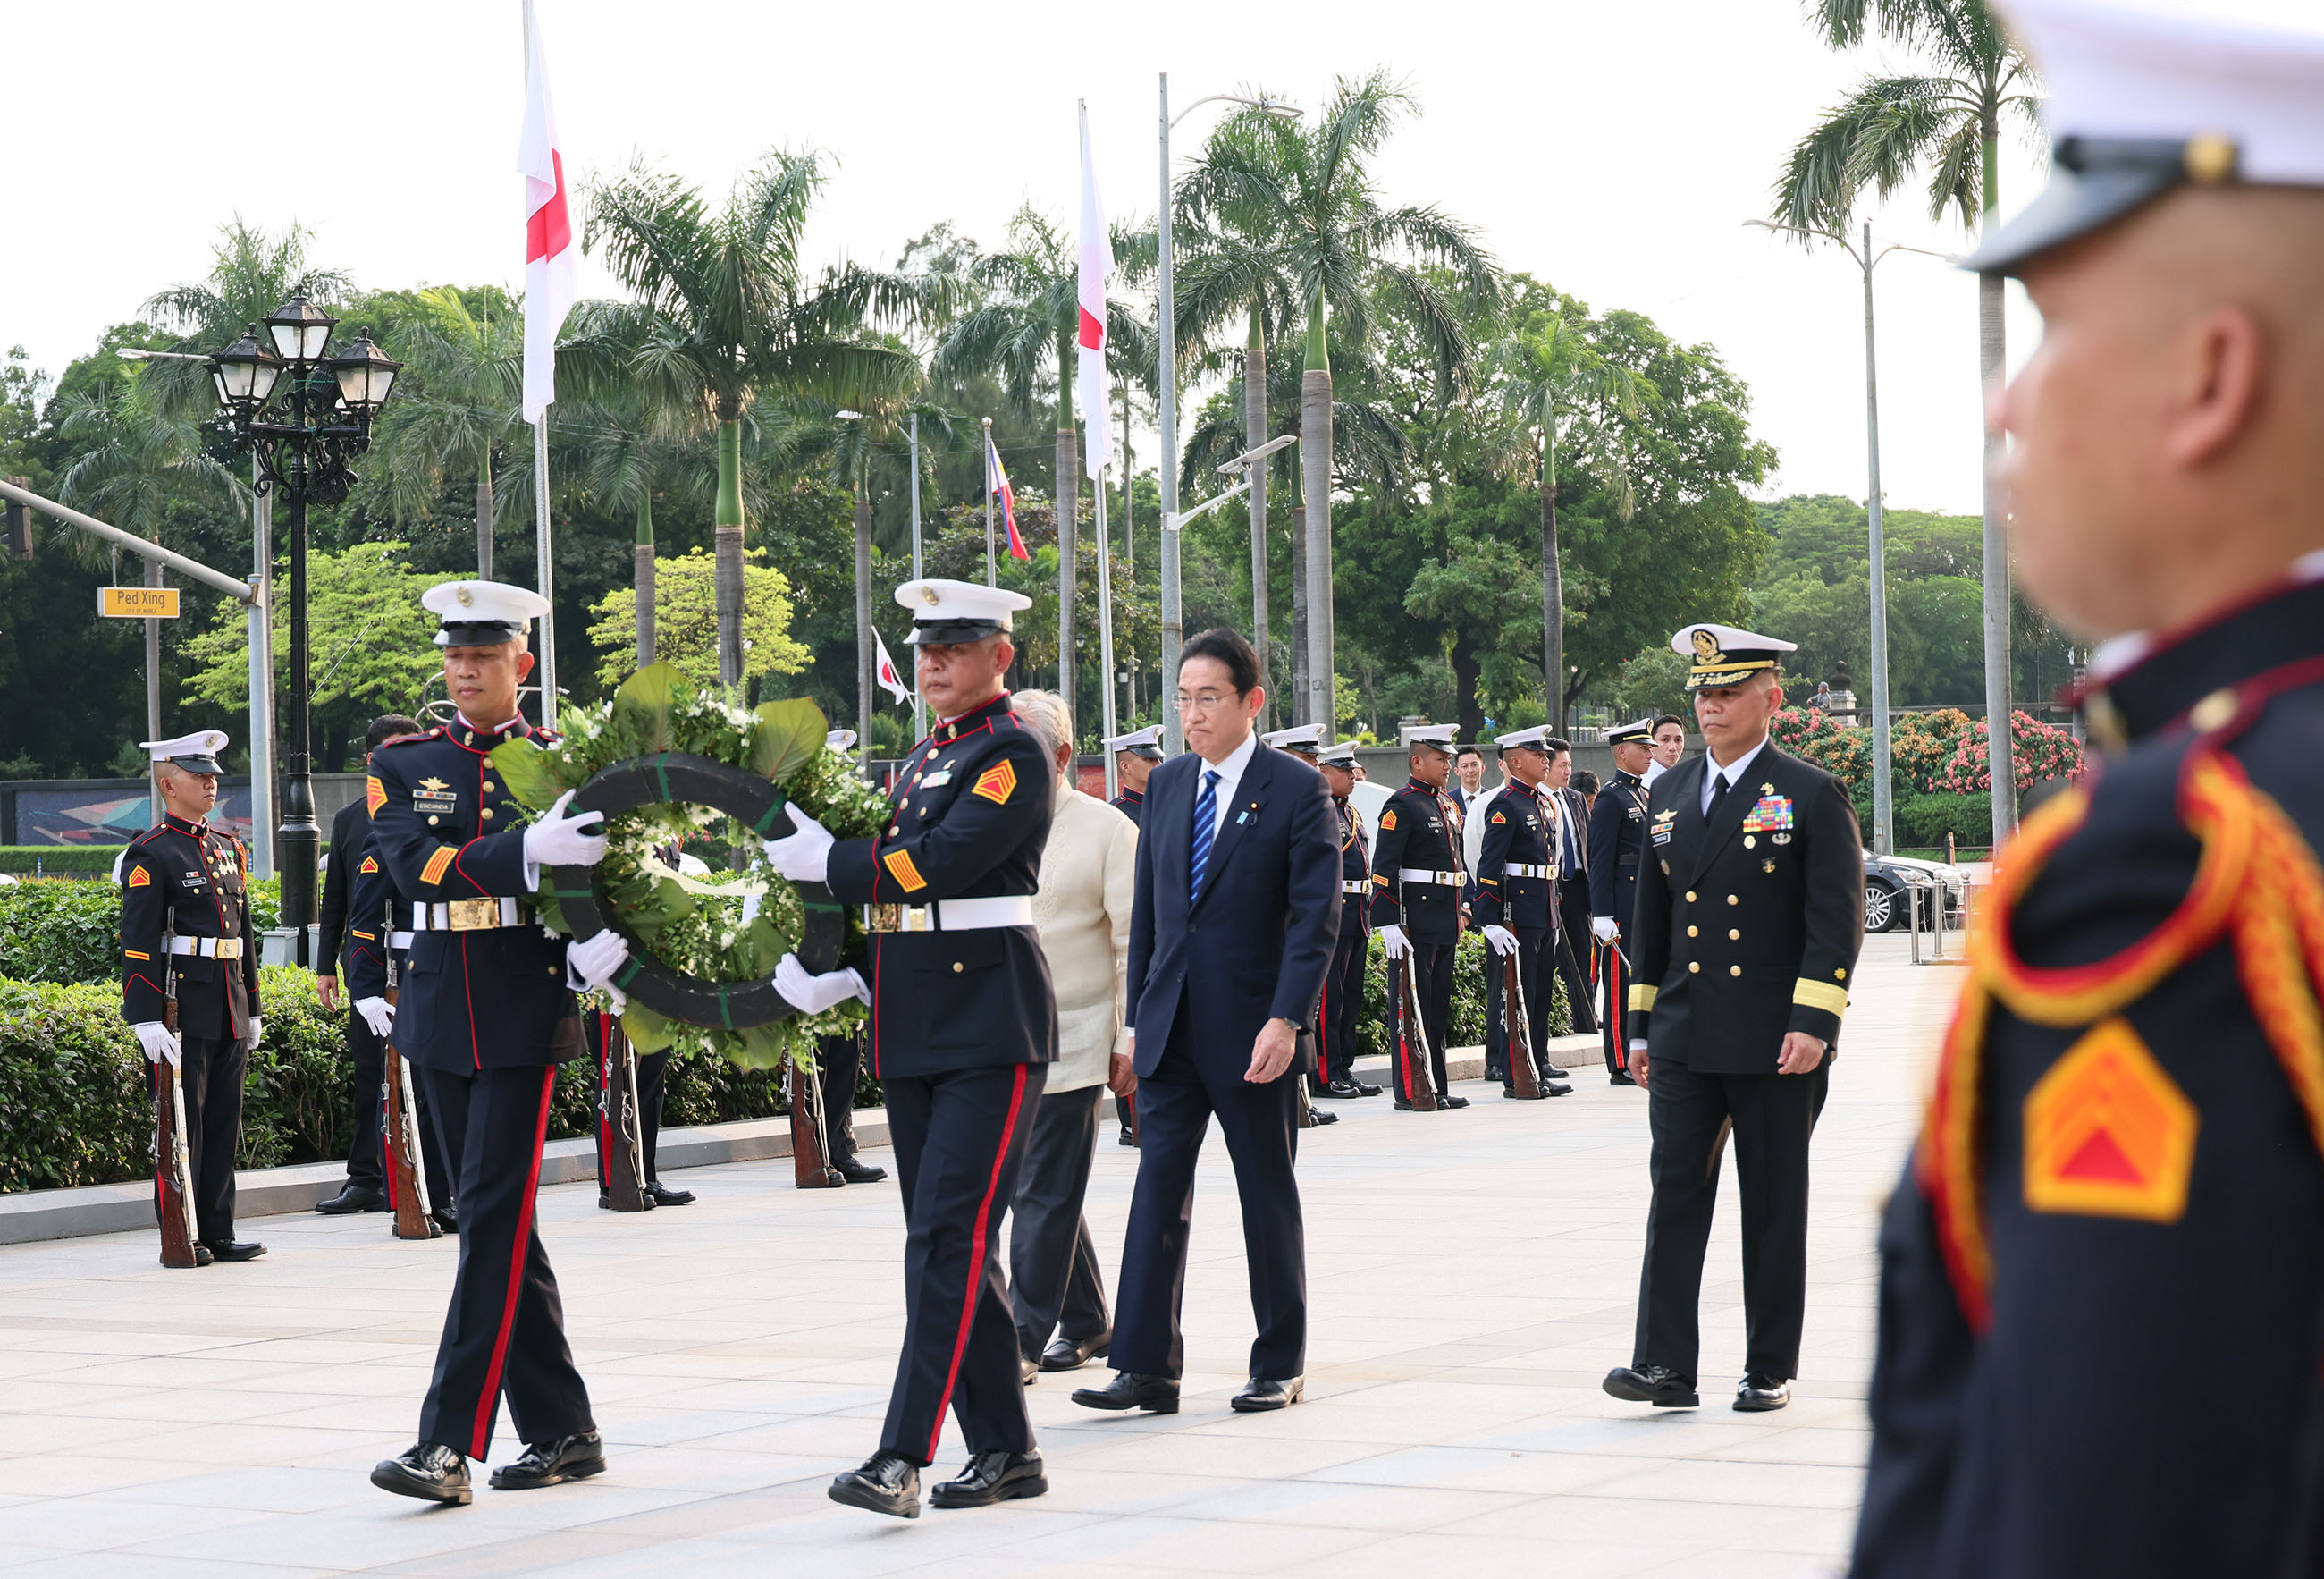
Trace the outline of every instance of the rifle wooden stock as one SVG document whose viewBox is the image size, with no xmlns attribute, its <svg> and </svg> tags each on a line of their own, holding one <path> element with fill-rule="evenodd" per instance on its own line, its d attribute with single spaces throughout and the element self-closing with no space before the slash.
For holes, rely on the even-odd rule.
<svg viewBox="0 0 2324 1579">
<path fill-rule="evenodd" d="M 1544 1099 L 1546 1094 L 1541 1086 L 1533 1047 L 1528 1007 L 1525 997 L 1517 956 L 1515 953 L 1498 956 L 1501 968 L 1503 1001 L 1504 1054 L 1517 1098 L 1524 1100 Z"/>
<path fill-rule="evenodd" d="M 601 1098 L 597 1132 L 601 1171 L 613 1211 L 637 1212 L 650 1209 L 655 1201 L 645 1192 L 640 1111 L 634 1048 L 611 1015 L 601 1015 Z"/>
<path fill-rule="evenodd" d="M 845 1179 L 828 1161 L 827 1129 L 819 1072 L 810 1072 L 793 1062 L 789 1073 L 790 1117 L 796 1188 L 806 1189 L 838 1187 Z"/>
<path fill-rule="evenodd" d="M 433 1219 L 427 1189 L 417 1111 L 409 1067 L 390 1039 L 383 1039 L 383 1098 L 384 1112 L 383 1130 L 386 1152 L 386 1176 L 392 1212 L 392 1234 L 399 1239 L 416 1240 L 440 1238 L 442 1230 Z M 392 1006 L 398 1002 L 399 990 L 392 956 L 384 999 Z"/>
<path fill-rule="evenodd" d="M 1414 1111 L 1433 1112 L 1440 1109 L 1416 984 L 1407 958 L 1389 961 L 1391 991 L 1397 995 L 1398 1033 L 1402 1045 L 1396 1052 L 1406 1063 L 1407 1094 Z"/>
<path fill-rule="evenodd" d="M 153 1080 L 157 1205 L 161 1239 L 161 1263 L 169 1268 L 192 1268 L 198 1265 L 181 1071 L 177 1064 L 165 1059 L 153 1066 Z M 174 967 L 165 968 L 163 1024 L 174 1035 L 180 1026 Z"/>
</svg>

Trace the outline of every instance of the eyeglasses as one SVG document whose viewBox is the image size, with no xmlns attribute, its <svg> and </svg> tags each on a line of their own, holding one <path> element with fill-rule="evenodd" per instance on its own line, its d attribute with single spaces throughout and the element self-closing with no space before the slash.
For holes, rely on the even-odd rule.
<svg viewBox="0 0 2324 1579">
<path fill-rule="evenodd" d="M 1174 699 L 1176 708 L 1180 714 L 1208 715 L 1231 701 L 1239 701 L 1240 697 L 1232 693 L 1206 692 L 1193 696 L 1181 692 Z"/>
</svg>

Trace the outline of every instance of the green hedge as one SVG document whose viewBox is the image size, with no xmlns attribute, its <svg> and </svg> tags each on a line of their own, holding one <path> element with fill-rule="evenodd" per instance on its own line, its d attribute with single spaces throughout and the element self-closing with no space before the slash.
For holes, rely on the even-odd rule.
<svg viewBox="0 0 2324 1579">
<path fill-rule="evenodd" d="M 118 982 L 121 893 L 116 884 L 106 882 L 36 882 L 0 885 L 0 977 L 60 983 Z M 276 926 L 279 917 L 279 882 L 268 880 L 251 884 L 250 896 L 254 926 L 262 931 Z"/>
<path fill-rule="evenodd" d="M 115 845 L 0 845 L 0 873 L 24 875 L 108 875 L 123 846 Z"/>
</svg>

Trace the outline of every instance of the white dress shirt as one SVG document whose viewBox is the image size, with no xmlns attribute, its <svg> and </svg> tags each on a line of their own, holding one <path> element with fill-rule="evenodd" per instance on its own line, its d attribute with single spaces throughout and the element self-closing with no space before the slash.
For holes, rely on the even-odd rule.
<svg viewBox="0 0 2324 1579">
<path fill-rule="evenodd" d="M 1709 754 L 1705 759 L 1707 771 L 1702 782 L 1700 797 L 1700 809 L 1704 815 L 1708 815 L 1716 781 L 1723 778 L 1731 791 L 1735 790 L 1751 762 L 1767 743 L 1764 735 L 1760 741 L 1733 762 L 1720 768 Z"/>
<path fill-rule="evenodd" d="M 1197 775 L 1194 795 L 1197 805 L 1202 795 L 1203 779 L 1207 772 L 1215 771 L 1220 776 L 1214 789 L 1216 802 L 1213 811 L 1213 839 L 1222 829 L 1240 780 L 1259 743 L 1256 734 L 1246 735 L 1243 742 L 1222 762 L 1215 764 L 1205 762 Z"/>
</svg>

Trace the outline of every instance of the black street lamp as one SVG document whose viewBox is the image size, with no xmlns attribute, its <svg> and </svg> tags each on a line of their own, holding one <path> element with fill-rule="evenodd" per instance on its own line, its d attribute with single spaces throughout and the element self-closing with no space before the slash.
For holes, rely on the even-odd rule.
<svg viewBox="0 0 2324 1579">
<path fill-rule="evenodd" d="M 307 928 L 317 918 L 316 876 L 320 841 L 311 788 L 306 512 L 309 500 L 328 504 L 343 500 L 355 479 L 351 463 L 368 448 L 372 420 L 385 403 L 401 365 L 384 356 L 364 331 L 340 356 L 327 355 L 337 320 L 301 297 L 294 297 L 258 325 L 210 359 L 220 403 L 217 424 L 258 463 L 261 493 L 279 489 L 289 508 L 291 632 L 284 789 L 274 855 L 281 883 L 281 924 L 294 930 L 297 964 L 311 966 Z"/>
</svg>

